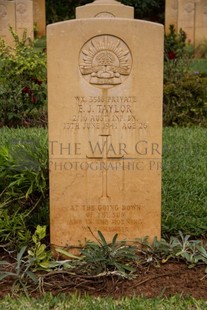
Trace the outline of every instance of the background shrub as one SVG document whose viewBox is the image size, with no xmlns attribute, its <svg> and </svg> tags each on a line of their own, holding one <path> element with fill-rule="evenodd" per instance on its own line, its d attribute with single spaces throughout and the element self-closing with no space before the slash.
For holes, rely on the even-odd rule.
<svg viewBox="0 0 207 310">
<path fill-rule="evenodd" d="M 34 119 L 41 117 L 41 114 L 44 114 L 46 98 L 47 98 L 46 75 L 46 56 L 44 52 L 35 49 L 33 42 L 29 41 L 25 32 L 21 40 L 11 29 L 15 42 L 15 46 L 14 48 L 7 46 L 3 40 L 0 41 L 0 126 L 10 126 L 14 127 L 21 126 L 32 126 L 32 119 L 36 125 L 38 122 Z"/>
<path fill-rule="evenodd" d="M 184 126 L 201 125 L 207 127 L 207 77 L 202 77 L 198 75 L 189 75 L 176 82 L 168 83 L 164 85 L 163 110 L 163 120 L 164 126 L 173 126 L 175 125 Z"/>
<path fill-rule="evenodd" d="M 164 90 L 163 103 L 164 107 L 163 112 L 163 120 L 164 126 L 175 126 L 173 125 L 187 126 L 198 125 L 207 126 L 207 72 L 201 74 L 197 71 L 193 72 L 192 68 L 196 68 L 195 59 L 192 63 L 194 49 L 188 44 L 186 44 L 187 38 L 185 32 L 180 29 L 179 33 L 176 33 L 173 25 L 171 25 L 169 33 L 165 35 L 164 56 Z"/>
<path fill-rule="evenodd" d="M 203 58 L 207 59 L 207 39 L 204 39 L 203 42 L 202 42 L 196 47 L 196 51 L 195 52 L 197 57 L 199 58 Z"/>
<path fill-rule="evenodd" d="M 189 72 L 193 54 L 193 50 L 190 45 L 186 45 L 187 36 L 185 32 L 181 28 L 179 32 L 180 33 L 176 33 L 174 26 L 170 25 L 168 34 L 165 34 L 164 41 L 164 83 L 170 83 L 178 81 L 182 78 Z"/>
</svg>

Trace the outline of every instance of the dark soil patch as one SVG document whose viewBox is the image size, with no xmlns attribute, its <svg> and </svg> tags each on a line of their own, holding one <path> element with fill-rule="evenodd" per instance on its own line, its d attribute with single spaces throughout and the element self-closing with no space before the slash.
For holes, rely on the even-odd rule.
<svg viewBox="0 0 207 310">
<path fill-rule="evenodd" d="M 152 266 L 138 266 L 136 278 L 131 280 L 121 279 L 115 276 L 108 276 L 96 277 L 76 275 L 66 271 L 66 272 L 59 271 L 50 274 L 42 275 L 42 281 L 41 285 L 42 293 L 47 292 L 52 292 L 55 296 L 59 293 L 67 293 L 78 292 L 81 294 L 87 293 L 91 295 L 103 297 L 108 296 L 116 298 L 127 296 L 131 297 L 136 295 L 139 296 L 143 295 L 149 298 L 160 296 L 165 296 L 169 297 L 176 294 L 182 294 L 182 296 L 191 296 L 198 299 L 203 299 L 207 300 L 207 275 L 205 272 L 206 266 L 199 266 L 192 268 L 181 262 L 168 262 L 158 267 Z M 0 282 L 0 298 L 11 292 L 13 281 L 11 278 L 7 278 Z M 34 297 L 42 295 L 39 291 L 34 289 L 33 284 L 29 289 L 29 294 Z M 6 259 L 6 257 L 1 255 L 0 257 L 0 261 Z"/>
</svg>

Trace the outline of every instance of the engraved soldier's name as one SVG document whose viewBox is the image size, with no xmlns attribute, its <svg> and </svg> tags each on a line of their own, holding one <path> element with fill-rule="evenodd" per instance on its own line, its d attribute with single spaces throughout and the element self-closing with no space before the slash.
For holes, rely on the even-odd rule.
<svg viewBox="0 0 207 310">
<path fill-rule="evenodd" d="M 64 123 L 64 129 L 104 129 L 110 128 L 113 129 L 135 129 L 139 127 L 139 123 L 137 119 L 133 110 L 137 100 L 136 96 L 84 96 L 74 96 L 74 101 L 76 108 L 77 113 L 72 115 L 68 121 Z"/>
<path fill-rule="evenodd" d="M 76 96 L 75 98 L 75 102 L 78 107 L 78 113 L 93 113 L 97 114 L 118 113 L 128 113 L 132 114 L 132 104 L 137 102 L 136 97 L 134 96 L 109 96 L 105 97 L 101 96 L 91 96 L 87 97 L 83 96 Z"/>
</svg>

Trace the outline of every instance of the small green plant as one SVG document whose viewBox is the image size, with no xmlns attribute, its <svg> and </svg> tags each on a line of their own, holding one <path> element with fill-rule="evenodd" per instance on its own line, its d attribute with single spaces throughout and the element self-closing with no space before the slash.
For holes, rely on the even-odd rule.
<svg viewBox="0 0 207 310">
<path fill-rule="evenodd" d="M 151 244 L 147 237 L 143 239 L 138 239 L 138 242 L 142 247 L 140 252 L 143 257 L 144 255 L 144 260 L 142 259 L 143 263 L 155 263 L 159 265 L 161 261 L 161 263 L 166 263 L 170 259 L 177 260 L 182 260 L 188 263 L 190 267 L 197 266 L 195 265 L 202 264 L 207 265 L 207 245 L 201 240 L 190 240 L 190 235 L 183 236 L 183 232 L 179 231 L 179 237 L 171 236 L 169 242 L 164 239 L 158 240 L 156 236 Z"/>
<path fill-rule="evenodd" d="M 135 247 L 127 245 L 125 241 L 118 242 L 117 239 L 118 235 L 116 233 L 114 236 L 111 243 L 107 243 L 107 242 L 102 233 L 99 230 L 98 233 L 100 239 L 96 239 L 97 243 L 90 241 L 87 242 L 85 247 L 80 251 L 84 257 L 84 262 L 87 263 L 88 272 L 91 274 L 101 274 L 99 273 L 119 275 L 123 277 L 130 278 L 135 269 L 132 265 L 137 258 L 135 251 Z"/>
<path fill-rule="evenodd" d="M 25 256 L 27 247 L 25 246 L 21 248 L 21 249 L 17 255 L 15 267 L 14 271 L 8 271 L 0 270 L 0 281 L 7 277 L 13 277 L 14 279 L 13 285 L 13 289 L 16 287 L 20 286 L 19 289 L 23 289 L 24 293 L 28 296 L 27 287 L 31 280 L 34 284 L 38 284 L 38 278 L 31 270 L 32 264 L 33 266 L 33 261 L 27 257 Z M 11 264 L 6 261 L 0 261 L 0 266 L 10 265 Z"/>
<path fill-rule="evenodd" d="M 180 236 L 180 240 L 179 238 L 171 237 L 170 243 L 172 244 L 174 249 L 176 249 L 175 253 L 176 257 L 180 257 L 192 265 L 189 266 L 194 266 L 198 264 L 203 264 L 207 265 L 207 243 L 205 246 L 201 240 L 190 240 L 190 235 L 183 236 L 182 232 L 179 232 Z"/>
<path fill-rule="evenodd" d="M 0 261 L 0 281 L 7 277 L 14 277 L 13 288 L 18 290 L 18 291 L 23 289 L 24 293 L 28 296 L 28 291 L 27 289 L 30 284 L 32 284 L 38 287 L 40 277 L 37 273 L 39 270 L 47 272 L 51 271 L 55 268 L 62 266 L 67 262 L 56 261 L 52 258 L 51 251 L 46 249 L 47 245 L 41 242 L 46 236 L 46 226 L 42 226 L 38 225 L 32 237 L 33 244 L 29 245 L 23 246 L 17 255 L 16 260 L 15 266 L 13 268 L 13 264 L 6 261 Z M 9 266 L 12 271 L 5 271 L 5 267 Z"/>
<path fill-rule="evenodd" d="M 35 232 L 32 237 L 32 240 L 33 244 L 31 244 L 30 248 L 29 246 L 27 251 L 29 260 L 32 261 L 32 272 L 35 272 L 40 270 L 43 271 L 47 272 L 51 272 L 56 269 L 74 269 L 76 265 L 76 263 L 73 259 L 81 260 L 82 258 L 74 256 L 69 253 L 68 253 L 62 249 L 56 249 L 56 251 L 64 255 L 69 257 L 71 259 L 60 261 L 61 260 L 56 260 L 52 257 L 52 253 L 50 249 L 48 247 L 43 241 L 46 237 L 46 232 L 47 228 L 48 227 L 44 226 L 37 225 Z"/>
<path fill-rule="evenodd" d="M 38 225 L 35 232 L 32 237 L 32 240 L 34 244 L 28 251 L 30 258 L 33 258 L 33 261 L 36 268 L 41 268 L 46 269 L 50 267 L 51 255 L 51 253 L 45 249 L 47 248 L 46 244 L 42 243 L 42 241 L 46 236 L 46 226 L 42 226 Z"/>
</svg>

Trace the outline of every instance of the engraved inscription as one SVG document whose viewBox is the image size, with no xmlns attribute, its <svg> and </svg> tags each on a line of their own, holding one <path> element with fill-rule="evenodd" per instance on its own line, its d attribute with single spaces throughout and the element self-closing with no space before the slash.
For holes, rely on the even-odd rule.
<svg viewBox="0 0 207 310">
<path fill-rule="evenodd" d="M 25 3 L 23 2 L 19 2 L 17 5 L 16 11 L 17 25 L 18 29 L 26 29 L 27 27 L 27 19 L 28 21 L 27 12 L 27 7 Z"/>
<path fill-rule="evenodd" d="M 16 29 L 17 33 L 21 36 L 23 35 L 23 31 L 27 30 L 27 32 L 28 36 L 33 37 L 33 1 L 23 0 L 16 0 Z"/>
<path fill-rule="evenodd" d="M 70 205 L 70 211 L 73 212 L 73 217 L 68 224 L 72 225 L 83 224 L 82 229 L 88 231 L 89 227 L 95 230 L 99 229 L 105 231 L 121 232 L 125 232 L 129 231 L 130 227 L 135 226 L 142 227 L 143 220 L 139 213 L 144 206 L 145 205 L 139 205 L 135 204 L 129 205 L 124 205 L 108 204 L 102 205 Z M 83 211 L 85 214 L 85 220 L 80 220 L 77 216 L 80 212 L 82 215 Z"/>
<path fill-rule="evenodd" d="M 0 5 L 0 32 L 3 32 L 7 27 L 6 23 L 7 15 L 7 10 L 5 6 L 4 5 Z"/>
<path fill-rule="evenodd" d="M 22 15 L 23 14 L 25 13 L 27 9 L 25 4 L 21 2 L 17 4 L 17 12 Z"/>
<path fill-rule="evenodd" d="M 173 10 L 177 10 L 178 8 L 178 0 L 173 0 L 171 6 L 171 7 Z"/>
<path fill-rule="evenodd" d="M 80 53 L 79 64 L 81 73 L 84 78 L 91 84 L 95 86 L 103 88 L 107 88 L 115 86 L 121 84 L 129 75 L 131 70 L 132 62 L 132 58 L 131 53 L 127 45 L 121 39 L 111 35 L 101 35 L 93 38 L 86 42 L 82 48 Z"/>
<path fill-rule="evenodd" d="M 103 12 L 99 13 L 94 17 L 99 18 L 114 18 L 115 17 L 112 13 L 106 12 Z"/>
<path fill-rule="evenodd" d="M 189 14 L 193 12 L 194 10 L 194 3 L 192 2 L 188 2 L 185 6 L 184 10 Z"/>
<path fill-rule="evenodd" d="M 130 130 L 139 129 L 141 124 L 140 120 L 136 119 L 134 108 L 137 101 L 137 97 L 133 96 L 88 96 L 77 96 L 74 98 L 77 108 L 77 114 L 74 114 L 70 120 L 64 124 L 64 129 L 76 129 L 74 130 L 83 129 L 107 129 L 111 128 L 113 129 Z"/>
</svg>

